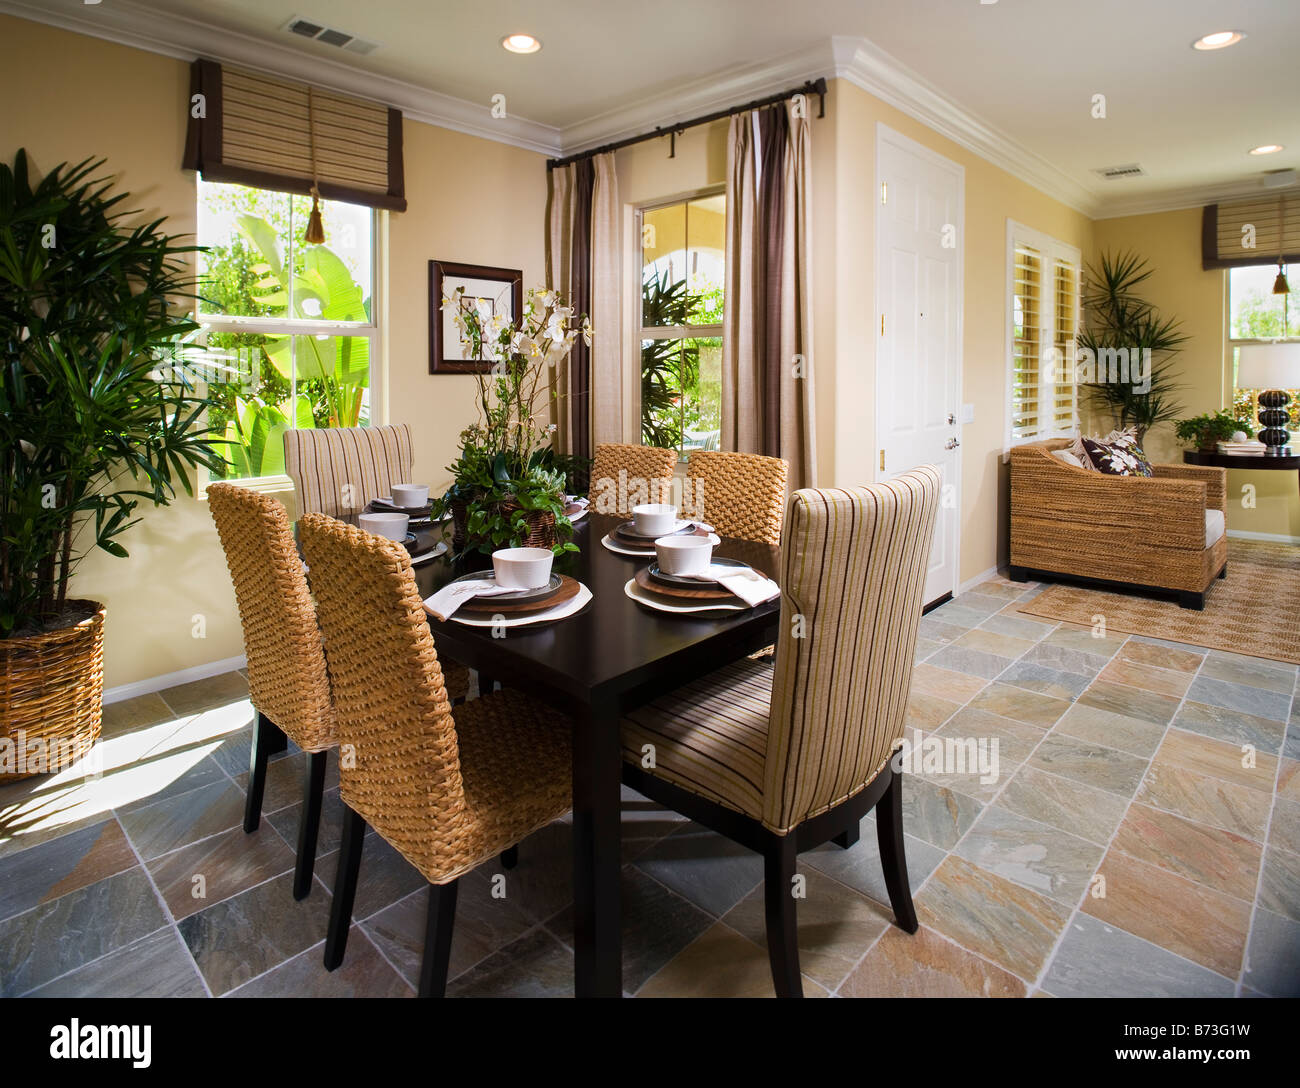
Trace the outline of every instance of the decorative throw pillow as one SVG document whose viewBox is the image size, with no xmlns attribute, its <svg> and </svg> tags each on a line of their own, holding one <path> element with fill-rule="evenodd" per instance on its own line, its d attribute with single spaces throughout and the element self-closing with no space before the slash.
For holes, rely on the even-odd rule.
<svg viewBox="0 0 1300 1088">
<path fill-rule="evenodd" d="M 1151 477 L 1153 473 L 1146 455 L 1138 444 L 1135 431 L 1130 428 L 1123 431 L 1114 431 L 1103 440 L 1081 438 L 1080 442 L 1093 468 L 1102 473 L 1114 475 Z"/>
<path fill-rule="evenodd" d="M 1066 449 L 1052 450 L 1052 455 L 1063 462 L 1072 466 L 1083 468 L 1084 466 L 1081 460 L 1072 450 Z"/>
</svg>

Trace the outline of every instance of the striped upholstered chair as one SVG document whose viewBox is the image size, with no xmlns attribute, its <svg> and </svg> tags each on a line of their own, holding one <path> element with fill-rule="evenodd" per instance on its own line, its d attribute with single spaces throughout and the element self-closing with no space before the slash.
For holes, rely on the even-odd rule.
<svg viewBox="0 0 1300 1088">
<path fill-rule="evenodd" d="M 597 513 L 631 515 L 631 506 L 649 502 L 667 502 L 677 460 L 676 450 L 627 444 L 597 444 L 590 474 L 589 497 Z"/>
<path fill-rule="evenodd" d="M 752 454 L 696 450 L 690 454 L 686 473 L 692 501 L 684 504 L 697 516 L 709 523 L 723 536 L 776 545 L 780 544 L 788 470 L 788 463 L 783 459 Z"/>
<path fill-rule="evenodd" d="M 288 430 L 284 432 L 285 467 L 297 491 L 298 517 L 315 512 L 337 516 L 358 513 L 373 499 L 389 494 L 392 483 L 409 482 L 413 463 L 413 449 L 410 428 L 405 424 L 384 426 L 324 429 Z"/>
<path fill-rule="evenodd" d="M 310 568 L 335 703 L 340 747 L 340 793 L 345 806 L 343 835 L 324 957 L 330 971 L 341 965 L 346 947 L 367 824 L 417 868 L 430 884 L 420 996 L 444 996 L 459 878 L 489 859 L 513 850 L 521 839 L 566 813 L 571 801 L 571 722 L 518 691 L 505 690 L 475 699 L 452 711 L 441 666 L 406 551 L 401 546 L 320 514 L 308 514 L 300 524 L 304 553 Z"/>
<path fill-rule="evenodd" d="M 246 798 L 244 829 L 249 834 L 259 827 L 269 755 L 285 748 L 285 737 L 291 738 L 307 755 L 294 885 L 294 898 L 302 899 L 310 892 L 321 812 L 327 750 L 335 745 L 335 718 L 316 615 L 284 506 L 273 498 L 233 484 L 210 484 L 206 494 L 233 581 L 243 630 L 250 698 L 257 713 Z"/>
<path fill-rule="evenodd" d="M 939 472 L 927 465 L 882 484 L 849 489 L 799 490 L 792 496 L 786 517 L 782 553 L 782 624 L 774 666 L 745 659 L 632 713 L 623 723 L 624 782 L 632 788 L 764 855 L 767 938 L 775 988 L 778 996 L 802 996 L 794 897 L 790 894 L 798 853 L 831 840 L 846 848 L 856 842 L 861 818 L 874 807 L 887 891 L 898 924 L 909 933 L 918 928 L 904 860 L 900 776 L 889 756 L 902 732 L 940 486 Z"/>
</svg>

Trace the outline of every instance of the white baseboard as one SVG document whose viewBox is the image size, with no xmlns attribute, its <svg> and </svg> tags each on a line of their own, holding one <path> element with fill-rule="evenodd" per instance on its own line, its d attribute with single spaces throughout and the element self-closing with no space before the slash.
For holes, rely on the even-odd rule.
<svg viewBox="0 0 1300 1088">
<path fill-rule="evenodd" d="M 246 656 L 240 655 L 229 658 L 180 670 L 108 689 L 104 693 L 102 702 L 106 705 L 228 672 L 246 666 Z"/>
<path fill-rule="evenodd" d="M 1239 530 L 1227 530 L 1227 536 L 1231 539 L 1235 539 L 1300 545 L 1300 537 L 1283 534 L 1276 534 Z"/>
<path fill-rule="evenodd" d="M 958 596 L 968 591 L 975 586 L 992 577 L 998 573 L 998 568 L 996 565 L 989 568 L 985 571 L 971 578 L 966 580 L 959 585 L 957 591 Z"/>
</svg>

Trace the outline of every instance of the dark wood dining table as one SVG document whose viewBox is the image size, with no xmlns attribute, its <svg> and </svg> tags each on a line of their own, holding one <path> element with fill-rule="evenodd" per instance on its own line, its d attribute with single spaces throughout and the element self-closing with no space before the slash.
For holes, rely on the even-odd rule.
<svg viewBox="0 0 1300 1088">
<path fill-rule="evenodd" d="M 554 569 L 587 585 L 594 597 L 580 613 L 546 625 L 491 629 L 429 619 L 438 652 L 556 707 L 573 720 L 572 770 L 575 931 L 575 992 L 577 996 L 622 996 L 620 873 L 621 766 L 620 723 L 625 713 L 775 641 L 780 613 L 779 599 L 720 618 L 697 618 L 653 612 L 625 596 L 625 584 L 648 559 L 620 556 L 603 547 L 601 540 L 621 519 L 592 513 L 577 523 L 573 540 L 581 550 L 557 558 Z M 724 538 L 714 554 L 741 560 L 775 579 L 779 575 L 777 547 Z M 440 557 L 414 566 L 421 594 L 426 598 L 465 568 Z M 437 526 L 416 531 L 421 546 L 444 531 Z"/>
</svg>

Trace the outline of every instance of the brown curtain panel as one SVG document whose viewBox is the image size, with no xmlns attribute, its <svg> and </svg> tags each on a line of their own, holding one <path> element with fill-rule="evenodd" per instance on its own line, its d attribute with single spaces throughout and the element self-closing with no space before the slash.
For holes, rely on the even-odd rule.
<svg viewBox="0 0 1300 1088">
<path fill-rule="evenodd" d="M 314 88 L 301 84 L 200 59 L 191 68 L 191 108 L 182 168 L 198 170 L 206 180 L 308 195 L 315 183 L 322 197 L 397 211 L 405 211 L 402 115 L 397 109 Z"/>
<path fill-rule="evenodd" d="M 1281 255 L 1285 263 L 1300 262 L 1300 193 L 1291 192 L 1283 196 L 1264 194 L 1246 200 L 1206 206 L 1203 211 L 1202 234 L 1203 266 L 1205 270 L 1276 263 Z"/>
<path fill-rule="evenodd" d="M 731 118 L 728 145 L 726 307 L 722 383 L 722 425 L 724 449 L 782 457 L 790 464 L 790 489 L 815 486 L 812 350 L 810 312 L 810 122 L 789 102 L 736 115 Z"/>
</svg>

